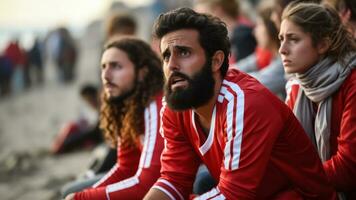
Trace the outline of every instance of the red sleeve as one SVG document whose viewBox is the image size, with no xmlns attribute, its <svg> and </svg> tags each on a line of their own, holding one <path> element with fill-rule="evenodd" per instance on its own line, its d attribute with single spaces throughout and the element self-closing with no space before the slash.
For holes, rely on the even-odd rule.
<svg viewBox="0 0 356 200">
<path fill-rule="evenodd" d="M 324 168 L 328 177 L 333 185 L 339 190 L 344 191 L 351 190 L 355 190 L 356 186 L 356 77 L 353 73 L 353 79 L 351 79 L 351 86 L 346 89 L 344 93 L 345 94 L 344 105 L 340 127 L 340 133 L 330 133 L 333 134 L 338 134 L 337 142 L 338 141 L 336 154 L 332 156 L 330 160 L 324 162 Z"/>
<path fill-rule="evenodd" d="M 161 169 L 160 158 L 163 147 L 163 139 L 159 133 L 159 105 L 152 103 L 146 111 L 145 109 L 145 135 L 142 153 L 140 155 L 136 147 L 136 153 L 129 154 L 121 154 L 119 163 L 125 166 L 124 171 L 121 170 L 121 166 L 111 174 L 107 174 L 108 178 L 101 183 L 97 184 L 94 188 L 87 189 L 82 192 L 76 193 L 75 198 L 77 200 L 88 199 L 92 200 L 113 199 L 127 199 L 138 200 L 143 198 L 150 188 L 156 181 L 160 175 L 160 167 Z M 139 163 L 135 161 L 139 159 Z M 138 159 L 136 158 L 138 154 Z M 125 178 L 121 177 L 125 176 Z"/>
<path fill-rule="evenodd" d="M 134 175 L 137 170 L 140 157 L 141 153 L 140 149 L 136 147 L 127 147 L 123 148 L 119 147 L 118 149 L 117 162 L 109 172 L 100 180 L 93 186 L 95 188 L 105 186 L 130 177 Z"/>
<path fill-rule="evenodd" d="M 162 112 L 162 128 L 161 133 L 165 140 L 165 147 L 163 151 L 161 160 L 162 166 L 160 179 L 157 181 L 153 187 L 163 192 L 167 195 L 172 199 L 188 199 L 189 194 L 192 192 L 192 188 L 196 173 L 200 163 L 200 158 L 196 154 L 190 142 L 180 130 L 177 126 L 179 123 L 177 114 L 165 107 L 163 107 Z"/>
<path fill-rule="evenodd" d="M 105 186 L 115 183 L 119 181 L 124 180 L 134 175 L 137 170 L 141 152 L 137 147 L 125 148 L 120 148 L 120 145 L 117 150 L 118 152 L 117 162 L 109 172 L 91 188 L 82 191 L 75 194 L 75 200 L 96 199 L 106 199 Z"/>
</svg>

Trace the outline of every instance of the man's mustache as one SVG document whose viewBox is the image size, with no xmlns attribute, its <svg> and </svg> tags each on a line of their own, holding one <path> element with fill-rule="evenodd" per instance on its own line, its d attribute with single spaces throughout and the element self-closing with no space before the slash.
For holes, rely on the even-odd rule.
<svg viewBox="0 0 356 200">
<path fill-rule="evenodd" d="M 186 80 L 190 80 L 190 77 L 185 74 L 184 74 L 180 72 L 174 72 L 169 76 L 168 80 L 168 84 L 172 84 L 173 78 L 177 78 L 178 77 Z"/>
<path fill-rule="evenodd" d="M 104 87 L 105 86 L 117 87 L 117 85 L 109 81 L 107 81 L 104 83 Z"/>
</svg>

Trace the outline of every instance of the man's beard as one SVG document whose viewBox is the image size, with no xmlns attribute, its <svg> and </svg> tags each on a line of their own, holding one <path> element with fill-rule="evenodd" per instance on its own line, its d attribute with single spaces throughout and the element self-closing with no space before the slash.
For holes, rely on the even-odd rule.
<svg viewBox="0 0 356 200">
<path fill-rule="evenodd" d="M 123 93 L 119 95 L 110 97 L 107 98 L 107 102 L 111 105 L 123 105 L 125 101 L 126 100 L 132 96 L 135 92 L 136 91 L 137 81 L 135 81 L 134 86 L 132 89 L 125 91 L 123 91 Z"/>
<path fill-rule="evenodd" d="M 126 91 L 122 94 L 117 96 L 109 97 L 108 99 L 108 103 L 111 105 L 119 105 L 123 104 L 124 101 L 128 98 L 134 93 L 134 89 L 130 89 L 132 90 Z"/>
<path fill-rule="evenodd" d="M 188 86 L 185 88 L 179 88 L 174 91 L 171 90 L 170 80 L 166 80 L 164 87 L 165 95 L 165 99 L 168 105 L 171 109 L 179 111 L 192 108 L 196 108 L 205 104 L 213 97 L 214 93 L 214 89 L 215 81 L 212 74 L 211 65 L 211 59 L 208 59 L 201 70 L 198 72 L 191 78 L 184 74 L 179 72 L 173 72 L 170 77 L 178 76 L 184 79 L 188 82 Z"/>
</svg>

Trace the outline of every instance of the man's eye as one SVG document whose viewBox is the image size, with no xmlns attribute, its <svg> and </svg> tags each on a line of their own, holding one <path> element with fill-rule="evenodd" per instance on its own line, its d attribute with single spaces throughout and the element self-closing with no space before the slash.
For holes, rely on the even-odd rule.
<svg viewBox="0 0 356 200">
<path fill-rule="evenodd" d="M 170 55 L 169 54 L 165 54 L 163 56 L 162 55 L 163 61 L 168 62 L 169 60 Z"/>
<path fill-rule="evenodd" d="M 185 50 L 184 50 L 180 52 L 181 56 L 189 56 L 190 54 L 190 52 Z"/>
</svg>

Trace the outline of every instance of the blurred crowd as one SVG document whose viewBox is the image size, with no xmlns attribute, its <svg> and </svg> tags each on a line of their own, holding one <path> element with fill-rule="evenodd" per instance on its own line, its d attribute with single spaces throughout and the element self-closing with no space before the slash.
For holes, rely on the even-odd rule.
<svg viewBox="0 0 356 200">
<path fill-rule="evenodd" d="M 75 71 L 78 54 L 78 46 L 68 29 L 64 27 L 60 27 L 48 33 L 48 34 L 44 39 L 39 36 L 33 36 L 32 41 L 32 45 L 28 48 L 24 48 L 19 41 L 19 38 L 13 38 L 6 46 L 0 57 L 0 75 L 1 79 L 0 90 L 0 96 L 5 96 L 10 95 L 15 92 L 20 92 L 30 88 L 43 85 L 45 82 L 46 58 L 49 57 L 57 67 L 57 77 L 59 82 L 64 83 L 69 83 L 75 79 Z"/>
</svg>

